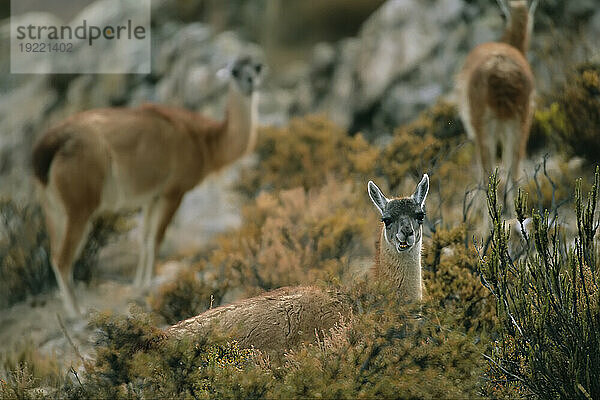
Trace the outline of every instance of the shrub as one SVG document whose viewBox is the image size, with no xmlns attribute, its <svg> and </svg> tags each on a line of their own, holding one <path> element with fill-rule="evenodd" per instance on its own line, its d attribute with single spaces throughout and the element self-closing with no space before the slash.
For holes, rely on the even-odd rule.
<svg viewBox="0 0 600 400">
<path fill-rule="evenodd" d="M 29 204 L 21 205 L 10 199 L 0 199 L 0 308 L 6 307 L 19 301 L 23 301 L 27 296 L 41 293 L 55 287 L 56 283 L 50 262 L 49 241 L 41 208 L 36 204 Z M 113 215 L 100 218 L 96 221 L 88 240 L 81 254 L 74 267 L 74 278 L 89 283 L 92 278 L 92 272 L 96 264 L 99 250 L 118 234 L 123 233 L 129 230 L 128 220 L 123 216 Z"/>
<path fill-rule="evenodd" d="M 576 67 L 567 77 L 566 82 L 553 93 L 549 95 L 549 105 L 536 113 L 536 119 L 540 135 L 555 138 L 563 145 L 569 155 L 583 157 L 591 163 L 597 162 L 597 156 L 600 152 L 600 142 L 597 135 L 600 130 L 600 64 L 585 63 Z"/>
<path fill-rule="evenodd" d="M 32 341 L 27 340 L 17 348 L 9 350 L 0 355 L 0 398 L 41 398 L 43 393 L 41 387 L 50 388 L 56 388 L 60 386 L 64 380 L 64 377 L 59 364 L 56 359 L 47 355 L 40 353 L 38 347 L 34 345 Z"/>
<path fill-rule="evenodd" d="M 156 293 L 152 294 L 149 301 L 153 311 L 164 317 L 168 324 L 173 324 L 179 321 L 201 313 L 212 306 L 221 304 L 223 297 L 229 288 L 230 280 L 227 276 L 215 276 L 211 274 L 205 260 L 203 260 L 179 272 L 174 280 L 161 286 Z"/>
<path fill-rule="evenodd" d="M 243 172 L 238 187 L 241 192 L 253 197 L 261 190 L 303 188 L 307 189 L 321 186 L 326 183 L 328 175 L 343 179 L 371 176 L 376 172 L 379 151 L 371 145 L 359 134 L 353 137 L 348 136 L 343 130 L 323 117 L 314 116 L 294 119 L 284 128 L 269 127 L 262 130 L 257 148 L 259 162 L 255 167 Z"/>
<path fill-rule="evenodd" d="M 466 223 L 466 212 L 462 212 L 462 204 L 466 192 L 477 185 L 477 174 L 471 173 L 465 174 L 465 171 L 472 171 L 474 162 L 474 146 L 465 136 L 454 107 L 441 103 L 421 114 L 416 121 L 395 131 L 394 136 L 383 152 L 381 162 L 384 178 L 389 182 L 390 193 L 408 193 L 415 188 L 412 182 L 417 181 L 426 171 L 432 178 L 427 204 L 428 215 L 427 226 L 432 232 L 437 229 L 436 224 L 441 224 L 445 221 L 454 221 L 462 219 Z"/>
<path fill-rule="evenodd" d="M 263 290 L 269 290 L 283 286 L 312 283 L 321 280 L 329 281 L 342 275 L 351 257 L 373 254 L 371 236 L 373 225 L 370 221 L 370 212 L 365 193 L 350 182 L 339 183 L 331 179 L 327 184 L 316 190 L 307 191 L 301 188 L 292 189 L 275 194 L 262 193 L 254 204 L 244 209 L 243 213 L 245 224 L 239 232 L 219 237 L 219 245 L 210 259 L 214 265 L 234 271 L 235 279 L 245 285 Z"/>
<path fill-rule="evenodd" d="M 120 235 L 127 233 L 132 226 L 129 213 L 123 213 L 121 214 L 106 214 L 102 215 L 94 221 L 85 245 L 82 250 L 80 255 L 76 261 L 73 270 L 74 279 L 82 281 L 89 284 L 93 278 L 96 265 L 97 265 L 99 253 L 101 249 L 110 243 L 118 239 Z"/>
<path fill-rule="evenodd" d="M 467 153 L 462 152 L 462 145 L 466 140 L 463 127 L 458 117 L 456 109 L 451 105 L 444 103 L 440 103 L 422 113 L 414 122 L 396 130 L 392 141 L 386 148 L 383 155 L 382 165 L 384 165 L 385 174 L 389 179 L 392 190 L 399 188 L 401 183 L 409 176 L 419 177 L 425 172 L 448 176 L 450 164 L 458 164 L 453 166 L 458 168 L 470 165 L 471 160 Z"/>
<path fill-rule="evenodd" d="M 499 216 L 496 194 L 497 178 L 492 176 L 488 198 L 490 214 L 494 225 L 490 254 L 480 262 L 484 283 L 496 299 L 501 335 L 490 356 L 490 375 L 500 379 L 491 384 L 501 386 L 516 385 L 520 391 L 542 398 L 598 398 L 600 394 L 600 355 L 597 350 L 600 345 L 600 269 L 598 265 L 598 252 L 594 240 L 598 226 L 596 210 L 600 185 L 600 172 L 596 169 L 594 184 L 585 202 L 581 190 L 581 181 L 576 182 L 575 205 L 578 231 L 573 246 L 567 247 L 559 227 L 550 228 L 547 212 L 543 214 L 533 210 L 533 234 L 525 235 L 529 250 L 524 260 L 511 261 L 508 251 L 509 234 Z M 523 221 L 527 205 L 526 198 L 520 194 L 515 202 L 518 220 Z"/>
<path fill-rule="evenodd" d="M 227 292 L 232 291 L 251 296 L 263 291 L 291 285 L 312 284 L 322 281 L 338 282 L 345 277 L 350 261 L 354 258 L 364 256 L 372 257 L 376 224 L 372 222 L 371 208 L 366 193 L 361 191 L 351 182 L 337 182 L 331 179 L 324 187 L 308 191 L 302 188 L 297 188 L 274 193 L 263 193 L 243 208 L 243 223 L 239 229 L 219 235 L 216 239 L 217 246 L 206 258 L 192 267 L 193 272 L 181 272 L 175 282 L 164 285 L 152 300 L 153 309 L 171 322 L 193 316 L 207 309 L 210 304 L 219 305 Z"/>
<path fill-rule="evenodd" d="M 459 116 L 456 106 L 450 103 L 443 101 L 438 101 L 436 104 L 422 112 L 417 119 L 408 125 L 406 129 L 419 136 L 431 135 L 439 139 L 447 139 L 459 137 L 465 135 L 465 129 Z"/>
<path fill-rule="evenodd" d="M 65 385 L 60 392 L 71 398 L 239 398 L 262 398 L 264 394 L 264 384 L 260 379 L 264 374 L 253 366 L 261 354 L 251 349 L 240 349 L 237 343 L 226 340 L 217 333 L 209 337 L 194 337 L 187 340 L 165 340 L 160 329 L 154 328 L 151 316 L 143 313 L 140 309 L 133 307 L 128 316 L 115 316 L 105 313 L 99 313 L 90 322 L 93 327 L 97 329 L 98 337 L 96 348 L 97 357 L 94 361 L 87 363 L 82 379 L 83 385 L 73 383 Z M 240 378 L 240 373 L 246 369 L 250 370 L 244 380 Z"/>
<path fill-rule="evenodd" d="M 483 366 L 480 350 L 473 337 L 456 328 L 451 310 L 441 313 L 427 304 L 415 319 L 416 310 L 406 307 L 394 292 L 385 287 L 363 282 L 349 290 L 356 303 L 357 313 L 351 320 L 343 321 L 314 345 L 307 345 L 290 352 L 280 360 L 267 360 L 258 351 L 242 348 L 219 332 L 181 339 L 164 338 L 161 331 L 154 328 L 151 317 L 133 307 L 129 316 L 114 316 L 105 313 L 96 315 L 90 324 L 97 329 L 96 359 L 85 364 L 85 371 L 76 379 L 68 380 L 54 393 L 54 397 L 81 398 L 345 398 L 372 398 L 404 396 L 412 398 L 475 397 L 480 387 L 479 375 Z"/>
<path fill-rule="evenodd" d="M 19 205 L 9 199 L 0 199 L 0 206 L 0 295 L 0 309 L 25 299 L 28 295 L 40 293 L 56 285 L 49 259 L 48 248 L 48 238 L 44 228 L 43 216 L 39 207 L 33 204 Z"/>
<path fill-rule="evenodd" d="M 460 225 L 450 230 L 442 229 L 432 235 L 431 241 L 424 247 L 423 268 L 423 278 L 428 299 L 441 310 L 454 310 L 457 319 L 457 323 L 461 325 L 463 330 L 482 336 L 486 336 L 493 331 L 497 323 L 495 315 L 495 304 L 490 293 L 481 285 L 478 268 L 478 259 L 477 254 L 472 247 L 467 247 L 468 241 L 465 225 Z"/>
<path fill-rule="evenodd" d="M 26 365 L 10 371 L 6 381 L 0 378 L 0 397 L 4 399 L 43 399 L 51 397 L 49 391 L 52 395 L 56 394 L 54 389 L 48 390 L 44 390 L 40 385 L 41 381 L 30 372 L 27 365 Z"/>
<path fill-rule="evenodd" d="M 366 314 L 340 332 L 335 332 L 321 343 L 291 353 L 287 358 L 286 373 L 280 385 L 281 397 L 286 398 L 416 398 L 466 398 L 475 397 L 479 390 L 478 372 L 481 367 L 479 352 L 472 339 L 452 330 L 443 322 L 439 324 L 433 321 L 434 315 L 425 312 L 422 321 L 412 321 L 396 308 L 391 311 L 381 311 Z"/>
</svg>

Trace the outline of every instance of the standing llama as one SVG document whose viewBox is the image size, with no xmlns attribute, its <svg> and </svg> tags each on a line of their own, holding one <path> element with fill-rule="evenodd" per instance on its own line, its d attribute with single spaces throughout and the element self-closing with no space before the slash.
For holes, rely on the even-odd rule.
<svg viewBox="0 0 600 400">
<path fill-rule="evenodd" d="M 497 0 L 507 20 L 507 25 L 501 42 L 482 43 L 470 52 L 456 82 L 460 116 L 470 138 L 475 140 L 479 156 L 482 176 L 480 181 L 487 179 L 496 165 L 499 144 L 502 157 L 501 171 L 508 176 L 506 192 L 516 187 L 519 176 L 519 166 L 524 157 L 534 110 L 534 77 L 526 57 L 533 23 L 533 16 L 539 0 L 534 0 L 529 9 L 525 0 Z M 507 186 L 512 183 L 512 188 Z"/>
<path fill-rule="evenodd" d="M 74 115 L 48 131 L 38 140 L 33 149 L 33 167 L 49 234 L 51 250 L 51 261 L 66 309 L 71 317 L 80 313 L 72 291 L 72 269 L 90 230 L 93 219 L 101 212 L 141 208 L 143 213 L 141 248 L 135 280 L 137 286 L 148 286 L 151 281 L 156 254 L 164 236 L 166 229 L 179 206 L 185 193 L 195 187 L 209 174 L 233 162 L 254 149 L 257 139 L 257 86 L 261 80 L 262 65 L 248 58 L 240 58 L 226 69 L 230 78 L 226 115 L 223 121 L 217 122 L 191 111 L 160 105 L 149 104 L 136 108 L 112 108 L 91 110 Z"/>
<path fill-rule="evenodd" d="M 352 301 L 346 295 L 334 290 L 327 290 L 312 286 L 301 286 L 297 287 L 285 287 L 228 305 L 220 306 L 166 328 L 166 337 L 193 339 L 197 334 L 205 334 L 214 326 L 227 333 L 243 347 L 253 347 L 276 356 L 297 345 L 315 340 L 315 333 L 326 332 L 352 313 Z M 429 186 L 429 177 L 424 175 L 414 194 L 408 198 L 387 199 L 373 182 L 368 182 L 368 193 L 382 216 L 383 225 L 375 262 L 375 278 L 387 282 L 392 281 L 399 291 L 400 297 L 408 303 L 422 301 L 421 278 L 421 262 L 422 224 L 425 214 L 424 205 Z"/>
</svg>

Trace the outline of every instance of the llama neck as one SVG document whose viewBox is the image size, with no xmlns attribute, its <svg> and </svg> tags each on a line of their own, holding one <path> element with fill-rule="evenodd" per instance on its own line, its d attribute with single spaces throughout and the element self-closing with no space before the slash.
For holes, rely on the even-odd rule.
<svg viewBox="0 0 600 400">
<path fill-rule="evenodd" d="M 529 35 L 530 31 L 529 22 L 529 14 L 526 7 L 522 7 L 512 10 L 510 20 L 502 38 L 502 42 L 509 44 L 517 49 L 524 54 L 528 51 L 529 45 Z"/>
<path fill-rule="evenodd" d="M 421 256 L 422 238 L 409 250 L 399 254 L 396 249 L 385 240 L 384 231 L 382 228 L 379 246 L 378 261 L 376 267 L 376 271 L 378 278 L 387 281 L 392 281 L 398 288 L 404 298 L 409 302 L 422 300 Z"/>
<path fill-rule="evenodd" d="M 231 82 L 229 89 L 225 122 L 225 132 L 221 139 L 219 149 L 220 157 L 224 165 L 228 164 L 253 151 L 256 145 L 257 138 L 258 95 L 255 91 L 249 96 L 243 95 Z"/>
</svg>

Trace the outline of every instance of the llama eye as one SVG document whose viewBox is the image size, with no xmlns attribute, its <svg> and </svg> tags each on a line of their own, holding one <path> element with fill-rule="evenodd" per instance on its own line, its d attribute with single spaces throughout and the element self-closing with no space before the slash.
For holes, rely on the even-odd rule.
<svg viewBox="0 0 600 400">
<path fill-rule="evenodd" d="M 232 74 L 235 78 L 239 77 L 240 72 L 238 68 L 233 68 L 231 72 Z"/>
<path fill-rule="evenodd" d="M 425 217 L 425 213 L 421 211 L 420 211 L 415 214 L 415 216 L 416 220 L 420 223 L 422 223 Z"/>
<path fill-rule="evenodd" d="M 388 217 L 385 217 L 381 219 L 384 223 L 386 227 L 388 227 L 393 223 L 392 218 Z"/>
</svg>

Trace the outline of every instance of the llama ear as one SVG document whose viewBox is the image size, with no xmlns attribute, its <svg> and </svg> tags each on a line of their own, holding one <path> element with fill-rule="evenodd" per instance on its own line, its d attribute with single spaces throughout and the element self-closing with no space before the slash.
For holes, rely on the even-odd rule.
<svg viewBox="0 0 600 400">
<path fill-rule="evenodd" d="M 386 206 L 389 201 L 382 192 L 379 188 L 373 181 L 368 181 L 368 193 L 371 199 L 381 214 L 383 215 Z"/>
<path fill-rule="evenodd" d="M 422 179 L 417 186 L 415 191 L 411 197 L 420 205 L 421 209 L 425 209 L 424 208 L 425 201 L 428 193 L 429 187 L 429 178 L 427 174 L 424 174 Z"/>
</svg>

